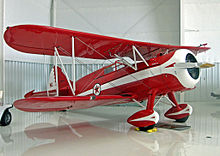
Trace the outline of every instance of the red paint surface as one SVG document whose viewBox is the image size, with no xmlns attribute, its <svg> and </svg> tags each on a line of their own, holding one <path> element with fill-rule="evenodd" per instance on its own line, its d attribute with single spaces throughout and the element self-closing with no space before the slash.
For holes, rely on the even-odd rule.
<svg viewBox="0 0 220 156">
<path fill-rule="evenodd" d="M 184 113 L 176 115 L 169 115 L 169 114 L 178 112 L 186 108 L 187 106 L 187 104 L 179 104 L 178 107 L 173 107 L 168 110 L 164 115 L 166 117 L 172 119 L 181 119 L 190 115 L 189 113 Z"/>
</svg>

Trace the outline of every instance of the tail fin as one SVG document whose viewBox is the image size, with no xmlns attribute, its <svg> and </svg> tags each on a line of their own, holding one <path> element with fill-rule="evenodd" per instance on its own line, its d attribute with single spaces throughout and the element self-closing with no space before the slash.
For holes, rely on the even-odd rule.
<svg viewBox="0 0 220 156">
<path fill-rule="evenodd" d="M 62 94 L 69 95 L 67 94 L 71 92 L 67 91 L 70 90 L 70 86 L 69 85 L 66 77 L 62 71 L 63 70 L 59 67 L 57 67 L 58 79 L 58 85 L 59 93 Z M 49 81 L 47 87 L 48 91 L 56 90 L 57 86 L 56 77 L 55 66 L 54 66 L 51 71 L 49 78 Z M 65 89 L 66 90 L 65 92 L 67 93 L 64 93 L 64 91 Z"/>
<path fill-rule="evenodd" d="M 56 90 L 57 86 L 55 72 L 55 67 L 53 67 L 50 73 L 49 80 L 47 87 L 48 92 L 49 91 Z"/>
</svg>

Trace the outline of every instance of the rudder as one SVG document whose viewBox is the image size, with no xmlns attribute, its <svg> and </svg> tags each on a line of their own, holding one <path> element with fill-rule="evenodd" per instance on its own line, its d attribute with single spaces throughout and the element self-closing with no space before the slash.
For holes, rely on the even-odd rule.
<svg viewBox="0 0 220 156">
<path fill-rule="evenodd" d="M 64 73 L 63 73 L 61 68 L 57 66 L 58 83 L 59 95 L 62 96 L 72 95 L 72 93 L 70 89 L 70 87 L 66 77 Z M 56 78 L 55 66 L 54 66 L 51 71 L 49 78 L 49 83 L 48 81 L 47 89 L 49 92 L 53 90 L 56 90 L 57 87 Z M 72 81 L 69 82 L 72 84 Z"/>
</svg>

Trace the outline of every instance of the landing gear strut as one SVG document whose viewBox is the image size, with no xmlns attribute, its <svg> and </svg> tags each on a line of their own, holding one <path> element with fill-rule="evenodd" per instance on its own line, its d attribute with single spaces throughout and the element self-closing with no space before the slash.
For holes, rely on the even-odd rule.
<svg viewBox="0 0 220 156">
<path fill-rule="evenodd" d="M 178 104 L 176 100 L 173 92 L 169 92 L 171 93 L 168 93 L 168 97 L 171 101 L 173 105 L 173 107 L 172 107 L 165 113 L 165 117 L 176 120 L 176 122 L 180 122 L 181 123 L 186 122 L 186 121 L 190 115 L 191 115 L 193 110 L 191 106 L 187 104 Z"/>
<path fill-rule="evenodd" d="M 127 122 L 134 126 L 138 127 L 137 130 L 142 131 L 147 131 L 153 129 L 156 124 L 158 123 L 159 119 L 159 114 L 155 111 L 153 110 L 154 106 L 155 97 L 156 97 L 157 90 L 153 90 L 149 96 L 148 95 L 148 100 L 146 110 L 142 110 L 137 112 L 128 118 Z M 173 92 L 170 92 L 166 95 L 168 95 L 167 99 L 171 102 L 172 106 L 165 114 L 165 117 L 176 120 L 176 122 L 185 122 L 191 114 L 193 110 L 191 106 L 187 104 L 178 104 L 175 97 Z M 156 102 L 158 103 L 161 98 L 165 96 L 163 96 Z"/>
<path fill-rule="evenodd" d="M 137 112 L 128 118 L 127 122 L 139 128 L 139 130 L 144 131 L 146 131 L 150 129 L 153 129 L 156 124 L 158 123 L 159 119 L 159 114 L 155 111 L 153 110 L 154 106 L 154 102 L 156 95 L 157 91 L 155 90 L 154 89 L 148 97 L 148 100 L 146 110 L 142 110 Z"/>
</svg>

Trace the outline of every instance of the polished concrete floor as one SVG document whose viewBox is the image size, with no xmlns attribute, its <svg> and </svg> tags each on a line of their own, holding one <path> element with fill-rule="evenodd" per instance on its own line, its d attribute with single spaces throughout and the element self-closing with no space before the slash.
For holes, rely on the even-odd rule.
<svg viewBox="0 0 220 156">
<path fill-rule="evenodd" d="M 11 110 L 13 116 L 13 120 L 10 126 L 4 127 L 0 127 L 0 156 L 18 156 L 23 155 L 25 156 L 38 155 L 69 156 L 75 155 L 80 156 L 116 156 L 114 155 L 121 156 L 125 155 L 128 156 L 195 156 L 220 155 L 220 101 L 213 103 L 188 103 L 193 106 L 194 110 L 193 114 L 185 124 L 180 124 L 191 126 L 191 128 L 182 131 L 162 128 L 158 128 L 158 131 L 154 133 L 139 132 L 135 131 L 133 127 L 126 123 L 126 119 L 135 112 L 140 109 L 139 107 L 123 106 L 107 106 L 97 107 L 85 110 L 69 111 L 65 112 L 33 113 L 22 112 L 15 109 Z M 163 113 L 167 108 L 163 106 L 158 106 L 155 108 L 159 113 L 161 118 L 159 123 L 174 124 L 178 124 L 164 118 Z"/>
</svg>

